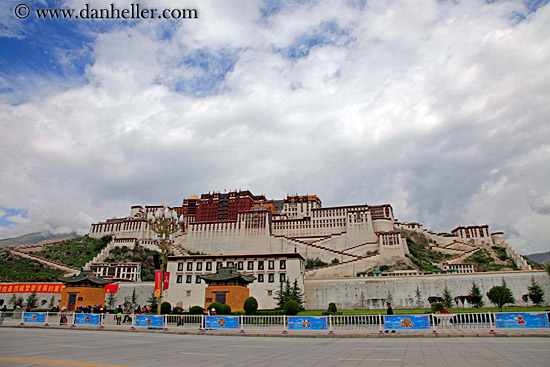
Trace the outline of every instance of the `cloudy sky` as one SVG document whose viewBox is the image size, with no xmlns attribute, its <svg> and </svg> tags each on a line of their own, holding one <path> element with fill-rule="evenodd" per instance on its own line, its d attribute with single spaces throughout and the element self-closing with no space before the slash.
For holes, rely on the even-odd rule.
<svg viewBox="0 0 550 367">
<path fill-rule="evenodd" d="M 140 1 L 142 8 L 197 9 L 199 19 L 95 20 L 44 20 L 31 13 L 38 8 L 106 7 L 110 1 L 52 1 L 4 0 L 0 6 L 0 239 L 37 231 L 88 233 L 91 222 L 128 215 L 130 205 L 155 205 L 167 200 L 170 205 L 180 205 L 184 197 L 216 190 L 247 189 L 277 200 L 288 193 L 319 194 L 324 206 L 391 203 L 399 221 L 418 221 L 435 231 L 449 231 L 458 225 L 489 224 L 492 231 L 504 231 L 508 241 L 522 253 L 550 251 L 550 4 L 542 0 L 504 1 L 358 1 Z M 13 8 L 23 1 L 32 9 L 26 20 L 16 19 Z M 111 0 L 118 9 L 128 8 L 133 1 Z"/>
</svg>

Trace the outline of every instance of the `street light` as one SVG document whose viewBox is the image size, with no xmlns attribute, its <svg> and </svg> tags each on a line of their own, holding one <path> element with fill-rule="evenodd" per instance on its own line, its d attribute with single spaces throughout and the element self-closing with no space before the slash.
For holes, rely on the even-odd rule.
<svg viewBox="0 0 550 367">
<path fill-rule="evenodd" d="M 162 253 L 161 264 L 161 277 L 159 298 L 157 308 L 157 314 L 160 315 L 161 309 L 165 266 L 167 253 L 171 246 L 174 240 L 173 234 L 179 231 L 184 220 L 183 214 L 178 218 L 177 211 L 168 209 L 168 205 L 165 200 L 162 211 L 159 207 L 155 213 L 149 212 L 147 216 L 147 220 L 151 229 L 155 234 L 155 240 L 157 240 L 157 245 L 160 249 Z"/>
</svg>

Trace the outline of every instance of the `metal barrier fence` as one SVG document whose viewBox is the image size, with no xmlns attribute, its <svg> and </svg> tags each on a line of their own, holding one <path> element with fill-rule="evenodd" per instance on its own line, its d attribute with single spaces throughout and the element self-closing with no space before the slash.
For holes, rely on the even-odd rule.
<svg viewBox="0 0 550 367">
<path fill-rule="evenodd" d="M 61 312 L 0 312 L 0 325 L 9 326 L 40 324 L 47 326 L 129 328 L 133 329 L 143 327 L 169 329 L 229 329 L 263 331 L 312 330 L 324 330 L 331 333 L 335 331 L 377 331 L 381 333 L 388 330 L 440 330 L 494 330 L 498 328 L 549 328 L 547 312 L 499 313 L 469 313 L 414 315 L 339 315 L 315 316 L 286 316 L 282 315 L 272 316 L 255 315 L 225 316 L 179 315 L 105 314 L 88 314 Z"/>
</svg>

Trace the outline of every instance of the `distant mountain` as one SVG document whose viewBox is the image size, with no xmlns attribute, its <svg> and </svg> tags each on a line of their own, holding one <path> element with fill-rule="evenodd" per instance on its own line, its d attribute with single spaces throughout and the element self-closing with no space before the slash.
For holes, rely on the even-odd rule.
<svg viewBox="0 0 550 367">
<path fill-rule="evenodd" d="M 531 260 L 544 265 L 550 263 L 550 251 L 547 251 L 549 252 L 530 254 L 531 255 L 526 255 L 524 256 Z"/>
<path fill-rule="evenodd" d="M 36 232 L 13 238 L 1 239 L 0 242 L 0 248 L 7 247 L 17 247 L 25 245 L 31 245 L 38 244 L 44 242 L 52 242 L 70 239 L 73 239 L 79 237 L 76 232 L 74 232 L 67 234 L 55 234 L 40 232 Z"/>
</svg>

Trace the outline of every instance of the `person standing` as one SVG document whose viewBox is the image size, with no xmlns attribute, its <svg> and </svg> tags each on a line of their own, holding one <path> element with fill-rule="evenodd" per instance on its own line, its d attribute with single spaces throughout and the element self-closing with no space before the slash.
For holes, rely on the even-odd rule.
<svg viewBox="0 0 550 367">
<path fill-rule="evenodd" d="M 393 310 L 390 303 L 387 303 L 387 315 L 393 315 Z"/>
</svg>

